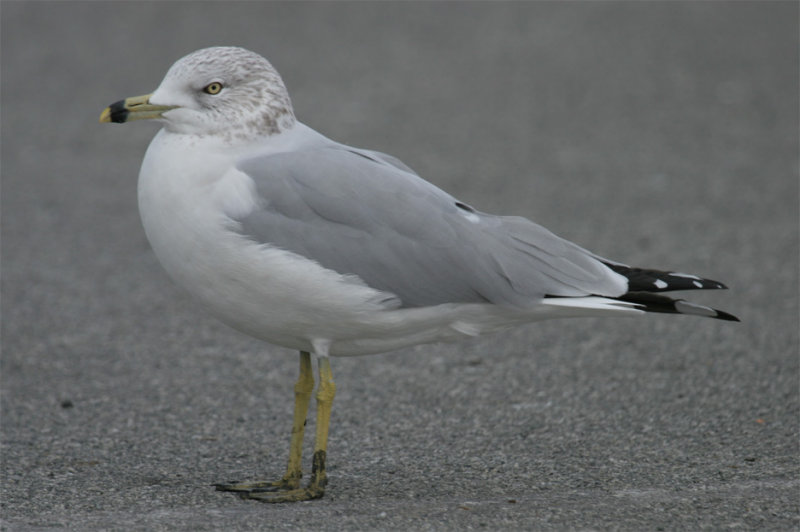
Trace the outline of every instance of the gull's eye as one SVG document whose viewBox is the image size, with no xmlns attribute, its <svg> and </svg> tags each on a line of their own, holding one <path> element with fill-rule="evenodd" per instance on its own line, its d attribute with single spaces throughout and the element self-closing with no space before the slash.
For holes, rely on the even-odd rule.
<svg viewBox="0 0 800 532">
<path fill-rule="evenodd" d="M 205 86 L 202 90 L 206 93 L 212 95 L 216 95 L 222 90 L 223 86 L 220 82 L 213 82 Z"/>
</svg>

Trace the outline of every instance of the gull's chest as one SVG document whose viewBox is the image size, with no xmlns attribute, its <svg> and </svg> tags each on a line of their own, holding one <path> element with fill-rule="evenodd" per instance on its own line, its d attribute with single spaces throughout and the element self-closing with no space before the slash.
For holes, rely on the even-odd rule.
<svg viewBox="0 0 800 532">
<path fill-rule="evenodd" d="M 225 212 L 220 206 L 220 180 L 231 164 L 220 157 L 203 155 L 200 149 L 180 144 L 176 146 L 169 142 L 160 142 L 160 133 L 148 149 L 139 175 L 138 194 L 140 214 L 149 240 L 159 258 L 172 274 L 173 262 L 186 264 L 213 257 L 217 245 L 224 230 Z"/>
<path fill-rule="evenodd" d="M 140 172 L 138 189 L 140 214 L 146 234 L 157 257 L 174 280 L 192 293 L 206 300 L 214 300 L 242 285 L 253 284 L 259 271 L 268 266 L 250 256 L 255 252 L 234 229 L 233 217 L 243 215 L 257 206 L 253 183 L 248 177 L 235 169 L 233 161 L 223 153 L 218 154 L 186 141 L 178 142 L 159 134 L 148 149 Z"/>
</svg>

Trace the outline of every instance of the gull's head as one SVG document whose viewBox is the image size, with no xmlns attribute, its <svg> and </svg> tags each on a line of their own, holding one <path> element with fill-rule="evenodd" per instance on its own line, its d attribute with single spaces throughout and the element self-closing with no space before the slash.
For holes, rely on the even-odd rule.
<svg viewBox="0 0 800 532">
<path fill-rule="evenodd" d="M 292 126 L 295 120 L 289 95 L 279 74 L 266 59 L 255 53 L 239 47 L 213 47 L 196 51 L 178 60 L 169 70 L 160 85 L 152 94 L 129 98 L 115 103 L 104 110 L 100 118 L 100 122 L 124 122 L 141 119 L 156 119 L 163 122 L 167 131 L 200 136 L 213 135 L 232 140 L 244 140 L 275 134 Z"/>
</svg>

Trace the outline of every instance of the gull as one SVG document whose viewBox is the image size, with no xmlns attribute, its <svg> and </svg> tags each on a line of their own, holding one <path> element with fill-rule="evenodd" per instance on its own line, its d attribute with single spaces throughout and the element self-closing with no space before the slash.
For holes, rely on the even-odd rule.
<svg viewBox="0 0 800 532">
<path fill-rule="evenodd" d="M 330 414 L 335 391 L 329 357 L 373 354 L 425 343 L 454 341 L 550 318 L 674 313 L 738 321 L 732 314 L 659 294 L 668 290 L 723 289 L 724 284 L 689 274 L 630 267 L 594 254 L 521 217 L 497 216 L 482 212 L 427 182 L 394 156 L 336 143 L 297 120 L 284 82 L 269 62 L 258 54 L 239 47 L 213 47 L 196 51 L 176 61 L 154 93 L 118 101 L 102 111 L 100 122 L 160 121 L 163 125 L 146 150 L 139 176 L 138 201 L 142 222 L 153 251 L 172 279 L 222 322 L 253 337 L 301 352 L 299 377 L 294 387 L 295 403 L 287 470 L 279 480 L 219 483 L 215 488 L 261 502 L 288 502 L 322 498 L 327 481 L 325 466 Z M 301 486 L 304 427 L 313 389 L 312 352 L 318 365 L 316 436 L 309 484 Z"/>
</svg>

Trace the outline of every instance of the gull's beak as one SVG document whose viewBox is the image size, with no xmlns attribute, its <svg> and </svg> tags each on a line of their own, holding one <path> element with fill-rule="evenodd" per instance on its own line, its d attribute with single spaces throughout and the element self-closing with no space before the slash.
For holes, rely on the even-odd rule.
<svg viewBox="0 0 800 532">
<path fill-rule="evenodd" d="M 158 105 L 150 104 L 149 101 L 152 94 L 127 98 L 116 102 L 103 110 L 99 119 L 100 123 L 107 123 L 111 122 L 120 123 L 144 119 L 156 119 L 161 117 L 163 113 L 177 107 L 177 106 Z"/>
</svg>

